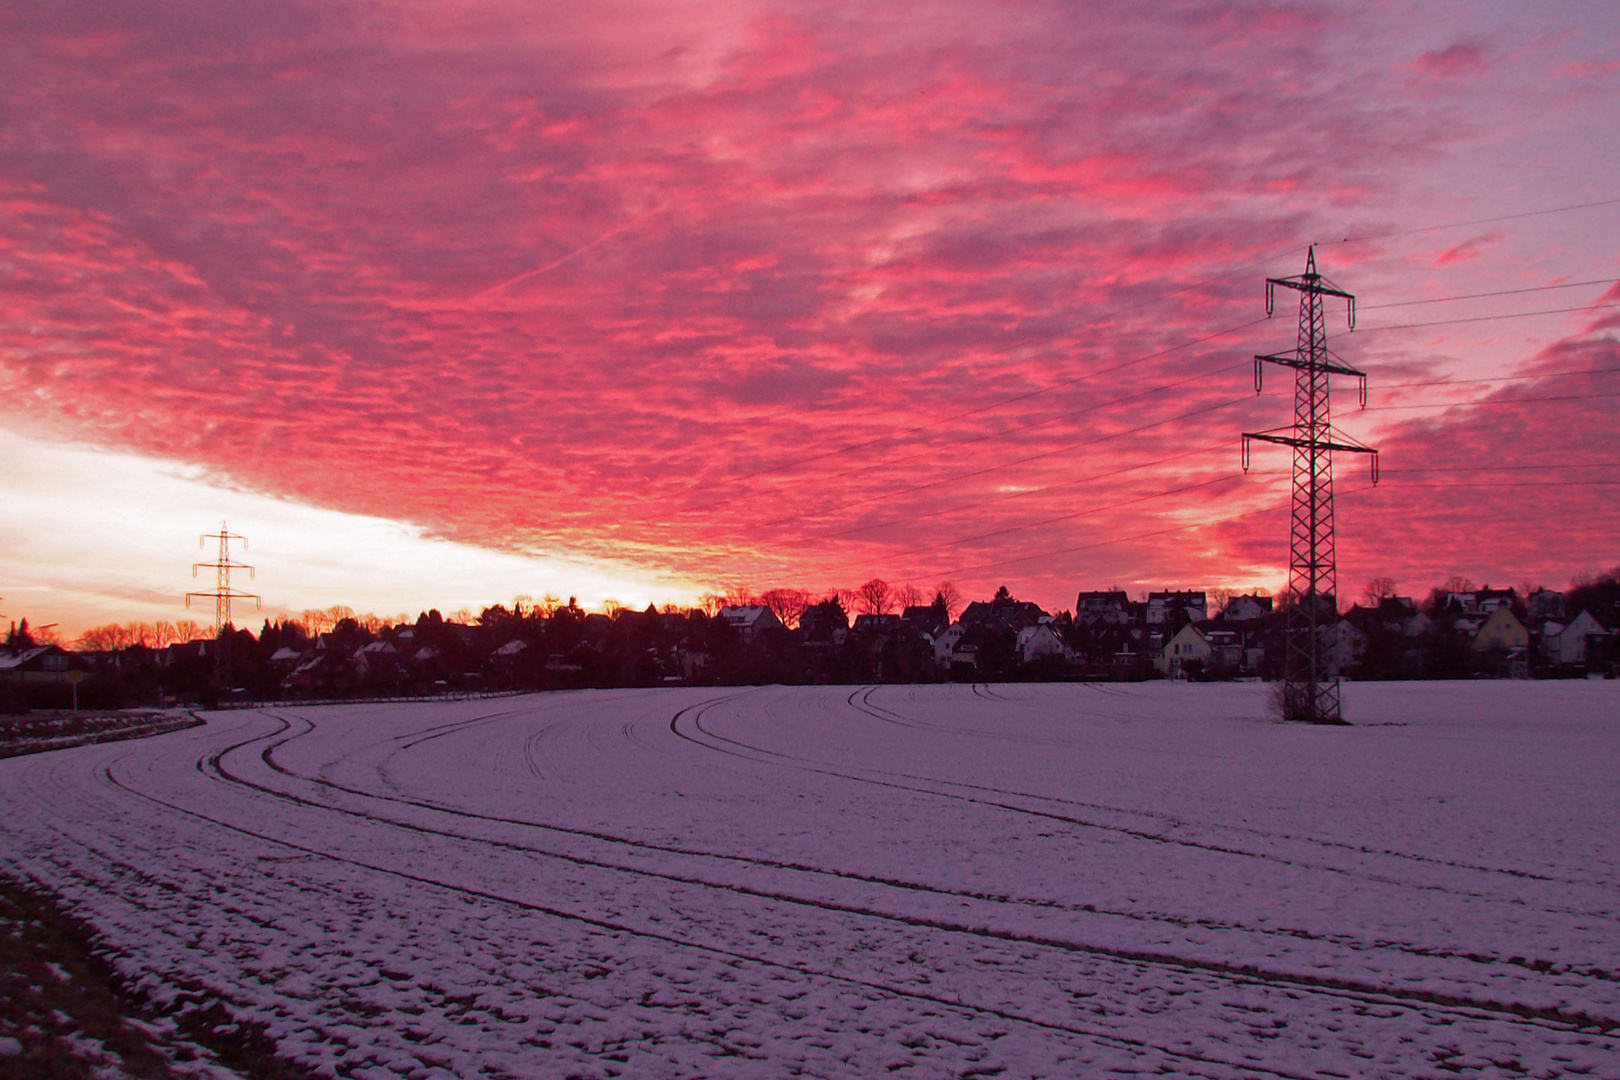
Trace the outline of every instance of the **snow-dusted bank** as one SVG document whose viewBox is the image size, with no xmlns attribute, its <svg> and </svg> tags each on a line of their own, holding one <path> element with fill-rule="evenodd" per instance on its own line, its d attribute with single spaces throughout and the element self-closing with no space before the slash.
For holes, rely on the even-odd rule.
<svg viewBox="0 0 1620 1080">
<path fill-rule="evenodd" d="M 285 1054 L 352 1076 L 963 1076 L 1355 1076 L 1620 1074 L 1620 683 L 1493 683 L 1349 685 L 1350 728 L 1285 727 L 1265 719 L 1264 686 L 1050 685 L 624 690 L 449 703 L 266 710 L 212 715 L 207 726 L 145 740 L 0 761 L 0 865 L 56 888 L 122 953 L 121 967 L 162 998 L 201 985 L 266 1023 Z"/>
</svg>

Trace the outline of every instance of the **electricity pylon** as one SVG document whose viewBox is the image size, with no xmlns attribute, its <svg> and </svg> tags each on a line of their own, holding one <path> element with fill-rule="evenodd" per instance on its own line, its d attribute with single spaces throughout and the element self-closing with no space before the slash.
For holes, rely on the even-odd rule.
<svg viewBox="0 0 1620 1080">
<path fill-rule="evenodd" d="M 1302 276 L 1266 279 L 1267 317 L 1273 314 L 1275 289 L 1280 286 L 1301 293 L 1297 345 L 1293 354 L 1255 355 L 1255 388 L 1260 393 L 1265 362 L 1296 370 L 1295 420 L 1292 427 L 1242 434 L 1242 461 L 1245 472 L 1249 469 L 1250 442 L 1256 440 L 1294 448 L 1290 568 L 1283 693 L 1283 718 L 1324 724 L 1343 724 L 1338 678 L 1328 676 L 1327 628 L 1337 620 L 1336 547 L 1332 492 L 1332 453 L 1336 451 L 1370 455 L 1373 484 L 1378 482 L 1378 452 L 1334 429 L 1330 423 L 1329 376 L 1344 375 L 1360 379 L 1360 406 L 1367 406 L 1366 374 L 1346 363 L 1327 349 L 1323 297 L 1339 297 L 1347 300 L 1349 329 L 1354 330 L 1354 297 L 1318 273 L 1311 247 Z"/>
<path fill-rule="evenodd" d="M 230 554 L 230 540 L 240 540 L 244 551 L 247 547 L 247 537 L 229 533 L 223 521 L 219 534 L 200 534 L 198 548 L 204 548 L 208 539 L 217 540 L 217 560 L 212 563 L 193 563 L 193 577 L 197 577 L 199 569 L 208 567 L 216 570 L 217 585 L 213 592 L 188 592 L 185 599 L 188 609 L 193 598 L 213 597 L 215 601 L 216 619 L 216 640 L 214 662 L 216 683 L 223 688 L 229 679 L 230 663 L 226 629 L 232 627 L 231 606 L 232 599 L 254 599 L 258 609 L 262 609 L 262 599 L 256 594 L 236 591 L 231 587 L 230 574 L 233 569 L 247 569 L 251 578 L 255 576 L 254 568 L 247 564 L 232 561 Z"/>
</svg>

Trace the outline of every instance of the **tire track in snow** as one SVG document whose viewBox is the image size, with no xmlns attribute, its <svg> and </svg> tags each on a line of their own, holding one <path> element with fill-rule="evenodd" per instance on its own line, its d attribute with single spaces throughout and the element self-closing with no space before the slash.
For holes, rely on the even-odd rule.
<svg viewBox="0 0 1620 1080">
<path fill-rule="evenodd" d="M 1465 955 L 1401 942 L 1381 941 L 1376 943 L 1345 937 L 1328 937 L 1297 929 L 1257 927 L 1229 921 L 1168 916 L 1160 914 L 969 890 L 955 889 L 895 877 L 838 870 L 804 862 L 772 859 L 655 843 L 596 830 L 581 829 L 518 818 L 467 811 L 395 795 L 386 795 L 340 784 L 321 777 L 293 773 L 274 759 L 274 751 L 309 730 L 265 748 L 261 758 L 270 769 L 283 775 L 361 798 L 378 800 L 466 819 L 537 829 L 647 851 L 783 871 L 817 875 L 848 882 L 885 887 L 937 897 L 1074 914 L 1120 918 L 1139 923 L 1252 934 L 1259 937 L 1320 942 L 1363 952 L 1394 951 L 1425 958 L 1463 960 L 1475 963 L 1505 962 L 1494 958 Z M 527 740 L 526 745 L 570 723 L 564 719 L 545 726 Z M 735 700 L 747 694 L 734 694 L 689 708 L 703 710 Z M 1539 972 L 1533 961 L 1518 965 Z M 1570 974 L 1591 977 L 1588 972 L 1576 970 Z M 596 864 L 625 870 L 620 864 Z M 670 729 L 683 738 L 688 738 L 674 726 Z M 535 776 L 544 775 L 531 766 Z M 774 894 L 771 899 L 788 899 Z M 698 741 L 706 749 L 715 749 Z"/>
<path fill-rule="evenodd" d="M 1140 810 L 899 771 L 870 768 L 872 773 L 944 786 L 1162 821 L 1171 827 L 1186 826 L 1225 831 L 1377 857 L 1390 857 L 1443 867 L 1505 876 L 1551 884 L 1565 884 L 1588 888 L 1614 889 L 1613 882 L 1566 878 L 1517 869 L 1488 866 L 1257 828 L 1197 821 L 1158 811 Z M 1274 860 L 1293 866 L 1305 866 L 1330 872 L 1361 876 L 1381 883 L 1428 889 L 1487 900 L 1499 899 L 1487 894 L 1417 883 L 1293 860 L 1280 856 L 1118 825 L 1108 824 L 997 803 L 987 803 L 1009 811 L 1047 817 L 1087 827 L 1122 833 L 1139 839 L 1198 848 L 1216 853 Z M 986 736 L 981 732 L 917 721 L 889 711 L 869 699 L 880 687 L 872 686 L 850 693 L 848 703 L 854 708 L 881 721 L 903 727 L 923 728 L 961 735 Z M 799 765 L 806 765 L 854 780 L 883 783 L 839 770 L 836 765 L 745 743 L 705 730 L 704 734 L 768 756 Z M 1561 913 L 1618 921 L 1612 913 L 1560 907 Z M 1056 740 L 1019 740 L 1007 734 L 1009 741 L 1052 743 Z M 946 797 L 968 798 L 938 791 L 930 793 Z"/>
<path fill-rule="evenodd" d="M 403 803 L 429 812 L 584 835 L 668 853 L 669 848 L 525 821 L 486 816 L 372 794 L 288 772 L 272 760 L 275 748 L 314 730 L 313 724 L 277 743 L 276 738 L 293 728 L 287 718 L 265 713 L 284 725 L 280 730 L 230 746 L 205 759 L 221 779 L 288 802 L 423 834 L 477 843 L 593 868 L 652 878 L 827 911 L 1002 942 L 1080 953 L 1116 962 L 1143 964 L 1280 990 L 1301 990 L 1369 1003 L 1417 1009 L 1437 1007 L 1456 1010 L 1475 1019 L 1487 1018 L 1563 1030 L 1607 1032 L 1620 1028 L 1620 1019 L 1438 992 L 1269 970 L 1253 965 L 1200 960 L 1169 953 L 1109 947 L 894 912 L 627 865 L 435 828 L 317 802 L 251 782 L 224 769 L 221 758 L 256 741 L 266 742 L 258 757 L 271 769 L 283 775 L 364 798 Z M 671 730 L 693 742 L 677 728 L 680 718 L 690 713 L 699 731 L 702 713 L 743 696 L 747 692 L 699 703 L 678 711 L 670 722 Z M 811 867 L 806 872 L 870 884 L 874 879 Z M 955 897 L 964 895 L 914 883 L 894 885 L 905 890 Z M 732 856 L 735 861 L 754 862 L 746 857 Z"/>
<path fill-rule="evenodd" d="M 845 977 L 834 975 L 828 977 L 838 980 L 853 983 L 853 984 L 866 986 L 886 992 L 895 992 L 897 989 L 887 984 L 877 983 L 861 980 L 852 980 Z M 1220 1062 L 1216 1059 L 1212 1059 L 1194 1058 L 1194 1060 L 1207 1060 L 1212 1064 L 1220 1063 L 1237 1068 L 1241 1072 L 1250 1072 L 1255 1071 L 1252 1066 L 1245 1063 L 1235 1064 L 1228 1062 Z M 276 736 L 286 732 L 292 727 L 284 718 L 277 718 L 284 726 L 268 736 L 261 735 L 255 738 L 273 740 Z M 921 995 L 927 1000 L 935 1001 L 948 1007 L 957 1008 L 973 1008 L 962 1006 L 961 1003 L 952 1002 L 947 999 L 941 999 L 931 995 Z M 740 695 L 734 695 L 732 699 L 722 699 L 703 703 L 699 706 L 691 707 L 695 710 L 707 711 L 708 709 L 716 707 L 721 704 L 726 700 L 731 700 Z M 410 805 L 416 805 L 428 810 L 439 813 L 456 813 L 453 811 L 448 811 L 441 807 L 413 803 Z M 312 857 L 320 857 L 324 858 L 331 857 L 330 853 L 321 852 L 310 849 L 299 849 L 305 851 Z M 988 1015 L 994 1015 L 1002 1019 L 1009 1019 L 1009 1017 L 993 1009 L 991 1010 L 977 1010 Z M 533 854 L 548 854 L 529 847 L 517 846 L 516 850 L 521 850 Z M 457 833 L 442 833 L 441 835 L 452 837 L 463 840 L 471 839 L 475 840 L 478 838 L 469 838 Z M 536 828 L 550 828 L 550 827 L 531 822 L 513 822 L 511 823 L 525 825 Z M 1033 1021 L 1039 1026 L 1045 1026 L 1053 1030 L 1070 1030 L 1061 1026 L 1052 1027 L 1052 1025 L 1037 1021 Z M 369 798 L 375 798 L 379 799 L 384 797 L 369 794 L 365 792 L 356 792 L 354 793 Z M 332 811 L 332 807 L 320 804 L 308 804 L 323 810 Z M 696 883 L 711 888 L 722 887 L 711 882 L 698 882 Z M 244 747 L 256 740 L 251 738 L 235 745 L 238 747 Z M 387 819 L 373 818 L 373 819 L 397 826 L 400 826 L 399 822 L 391 821 Z M 281 841 L 270 838 L 266 838 L 275 843 L 281 844 L 284 846 L 297 848 L 297 845 L 288 845 Z M 787 897 L 777 897 L 790 902 L 802 902 L 799 898 Z M 194 816 L 203 818 L 205 820 L 212 820 L 203 815 L 198 815 L 194 812 L 186 811 L 182 809 L 181 812 L 186 813 L 190 813 Z M 1014 937 L 1010 939 L 1019 943 L 1026 943 L 1028 939 L 1020 937 Z M 692 853 L 713 858 L 717 856 L 712 853 L 696 852 Z M 1390 1004 L 1387 1000 L 1387 995 L 1380 995 L 1385 1000 L 1378 1000 L 1374 1003 L 1383 1004 Z M 898 992 L 903 996 L 919 996 L 914 994 L 909 994 L 901 987 Z M 662 940 L 679 940 L 677 939 L 671 939 L 663 935 L 652 934 Z M 808 868 L 816 872 L 837 874 L 834 872 L 822 871 L 816 868 Z M 289 737 L 288 741 L 299 736 L 306 733 L 297 733 Z M 1491 1016 L 1482 1018 L 1494 1020 L 1503 1018 L 1502 1017 Z M 442 887 L 455 888 L 454 886 L 449 886 L 442 882 L 438 882 Z M 1020 1022 L 1029 1018 L 1010 1017 Z M 268 754 L 272 748 L 267 747 L 261 755 Z M 1147 1045 L 1131 1042 L 1129 1040 L 1125 1041 L 1130 1045 Z M 1554 1027 L 1553 1030 L 1567 1030 L 1566 1028 L 1560 1027 Z M 279 770 L 290 776 L 296 775 L 285 771 L 287 770 Z M 311 783 L 307 777 L 297 777 Z M 199 771 L 202 771 L 202 763 L 198 762 Z M 702 948 L 706 947 L 701 945 L 696 945 L 693 947 Z M 392 800 L 402 802 L 409 802 L 409 800 Z M 501 820 L 505 821 L 511 819 L 492 819 L 489 820 Z M 385 869 L 381 869 L 380 872 L 390 872 Z M 680 713 L 674 718 L 678 721 Z M 463 816 L 479 816 L 477 815 L 460 815 Z M 618 867 L 622 871 L 627 868 Z M 313 730 L 313 725 L 311 725 L 309 730 Z M 578 830 L 570 830 L 574 832 L 581 832 Z M 228 829 L 233 826 L 225 825 Z M 525 902 L 517 901 L 520 905 Z M 1550 1026 L 1537 1024 L 1536 1026 Z M 224 824 L 219 822 L 215 822 L 215 824 Z M 258 834 L 248 833 L 250 835 L 256 835 Z M 637 872 L 634 869 L 629 872 Z M 630 932 L 636 932 L 633 928 Z M 771 963 L 771 961 L 763 961 L 767 963 Z M 109 774 L 108 780 L 112 779 Z M 712 746 L 707 749 L 714 749 Z M 360 815 L 363 816 L 372 816 L 370 815 Z M 1039 939 L 1033 939 L 1038 942 Z M 685 712 L 690 710 L 682 710 Z"/>
<path fill-rule="evenodd" d="M 1192 848 L 1217 854 L 1258 859 L 1300 869 L 1314 870 L 1406 889 L 1414 889 L 1503 904 L 1518 902 L 1490 894 L 1410 881 L 1187 839 L 1123 826 L 1110 825 L 1072 816 L 853 774 L 823 762 L 778 752 L 723 736 L 702 726 L 701 713 L 694 715 L 692 726 L 708 739 L 731 744 L 739 751 L 713 745 L 679 730 L 676 724 L 681 714 L 671 721 L 671 731 L 680 737 L 713 751 L 764 764 L 783 764 L 808 772 L 873 785 L 940 797 L 1124 835 L 1143 841 Z M 1404 942 L 1378 941 L 1348 946 L 1369 952 L 1391 949 L 1420 957 L 1459 960 L 1482 964 L 1499 963 L 1542 974 L 1560 966 L 1549 960 L 1521 957 L 1485 956 Z M 1138 912 L 1106 911 L 1127 918 L 1220 930 L 1236 930 L 1263 936 L 1287 937 L 1344 945 L 1348 942 L 1300 930 L 1263 928 L 1201 920 L 1181 921 Z M 1564 973 L 1603 982 L 1620 982 L 1620 973 L 1599 968 L 1570 968 Z M 1549 912 L 1620 922 L 1610 913 L 1555 907 Z M 948 785 L 957 783 L 873 768 L 874 773 Z M 877 686 L 852 692 L 850 698 L 876 691 Z M 1081 911 L 1104 913 L 1103 909 L 1080 907 Z M 991 792 L 1021 795 L 990 787 Z"/>
<path fill-rule="evenodd" d="M 381 865 L 259 832 L 174 803 L 128 786 L 107 767 L 97 770 L 97 779 L 135 798 L 224 830 L 324 860 L 573 923 L 611 934 L 627 935 L 848 986 L 872 990 L 892 997 L 923 1002 L 955 1012 L 977 1015 L 1106 1044 L 1136 1052 L 1148 1051 L 1178 1060 L 1232 1069 L 1239 1075 L 1259 1074 L 1289 1080 L 1315 1080 L 1313 1075 L 1258 1065 L 1249 1061 L 1233 1061 L 1082 1026 L 1057 1023 L 991 1005 L 965 1002 L 928 992 L 797 964 L 555 907 Z M 701 886 L 738 891 L 763 898 L 822 907 L 814 902 L 635 869 L 598 864 L 516 845 L 421 827 L 311 802 L 220 772 L 222 780 L 320 811 L 332 812 L 410 831 L 509 848 L 531 854 Z M 277 731 L 244 739 L 197 762 L 205 776 L 204 763 L 217 770 L 224 755 L 286 732 L 292 725 L 283 718 L 265 713 L 285 725 Z M 977 935 L 1022 944 L 1041 944 L 1036 940 L 991 934 Z M 843 914 L 866 914 L 843 906 L 826 908 Z M 934 929 L 945 929 L 925 922 L 909 924 Z M 870 917 L 887 918 L 875 911 Z"/>
</svg>

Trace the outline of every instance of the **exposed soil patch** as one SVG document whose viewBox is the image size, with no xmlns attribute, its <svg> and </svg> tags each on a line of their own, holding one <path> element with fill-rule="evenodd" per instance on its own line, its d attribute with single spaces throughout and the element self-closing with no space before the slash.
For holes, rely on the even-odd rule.
<svg viewBox="0 0 1620 1080">
<path fill-rule="evenodd" d="M 145 737 L 202 725 L 203 721 L 189 713 L 149 711 L 96 714 L 53 713 L 0 718 L 0 758 L 95 743 Z"/>
<path fill-rule="evenodd" d="M 66 913 L 50 892 L 0 876 L 0 1073 L 15 1080 L 96 1080 L 115 1074 L 143 1080 L 194 1080 L 234 1076 L 252 1080 L 308 1080 L 313 1073 L 274 1056 L 274 1046 L 258 1026 L 234 1020 L 219 1002 L 166 1014 L 151 1009 L 126 989 L 92 928 Z"/>
</svg>

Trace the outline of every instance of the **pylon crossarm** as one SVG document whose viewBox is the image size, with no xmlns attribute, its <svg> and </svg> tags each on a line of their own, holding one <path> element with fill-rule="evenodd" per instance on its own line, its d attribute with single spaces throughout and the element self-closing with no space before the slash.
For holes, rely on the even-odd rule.
<svg viewBox="0 0 1620 1080">
<path fill-rule="evenodd" d="M 1241 455 L 1242 469 L 1246 474 L 1251 466 L 1250 441 L 1258 441 L 1305 450 L 1323 450 L 1365 454 L 1370 456 L 1371 482 L 1375 487 L 1379 481 L 1379 450 L 1364 445 L 1341 433 L 1335 432 L 1343 442 L 1319 439 L 1315 441 L 1271 432 L 1251 433 L 1242 433 Z"/>
<path fill-rule="evenodd" d="M 1286 354 L 1255 354 L 1255 377 L 1257 393 L 1260 392 L 1261 382 L 1262 362 L 1268 362 L 1295 369 L 1323 372 L 1358 378 L 1362 383 L 1363 406 L 1365 402 L 1365 386 L 1366 374 L 1336 358 L 1301 359 L 1295 352 Z"/>
<path fill-rule="evenodd" d="M 1267 279 L 1268 291 L 1277 286 L 1293 289 L 1302 293 L 1312 293 L 1333 296 L 1353 300 L 1353 295 L 1333 285 L 1319 275 L 1301 275 L 1299 276 Z"/>
<path fill-rule="evenodd" d="M 1376 450 L 1354 441 L 1342 442 L 1324 438 L 1313 439 L 1267 433 L 1246 433 L 1242 436 L 1244 440 L 1254 440 L 1306 450 L 1326 450 L 1377 455 Z M 1342 439 L 1349 438 L 1339 433 L 1335 432 Z"/>
<path fill-rule="evenodd" d="M 1297 369 L 1309 369 L 1360 378 L 1366 378 L 1365 373 L 1347 363 L 1329 351 L 1323 350 L 1325 354 L 1314 359 L 1300 358 L 1296 352 L 1273 354 L 1256 354 L 1256 360 L 1270 362 Z"/>
</svg>

